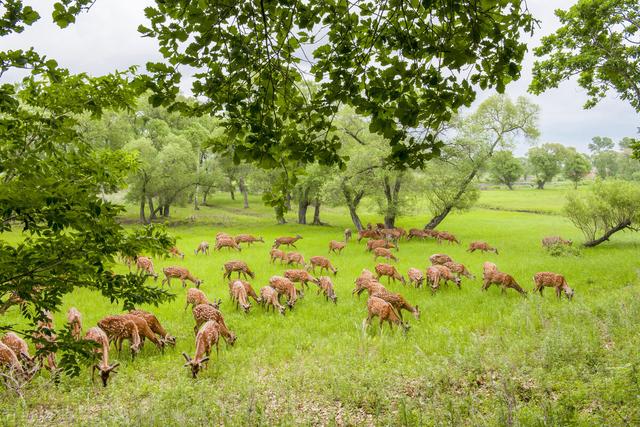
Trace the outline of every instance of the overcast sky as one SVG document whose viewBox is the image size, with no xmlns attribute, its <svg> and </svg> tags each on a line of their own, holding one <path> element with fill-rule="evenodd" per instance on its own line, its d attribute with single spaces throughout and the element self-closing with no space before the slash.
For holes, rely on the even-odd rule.
<svg viewBox="0 0 640 427">
<path fill-rule="evenodd" d="M 61 31 L 51 23 L 50 13 L 52 1 L 39 0 L 36 9 L 43 15 L 40 21 L 20 34 L 2 38 L 2 49 L 28 48 L 32 46 L 38 51 L 56 59 L 60 64 L 74 72 L 86 72 L 92 74 L 103 74 L 135 64 L 144 65 L 147 61 L 161 60 L 155 40 L 140 37 L 136 26 L 147 22 L 142 9 L 154 2 L 147 0 L 98 0 L 89 13 L 80 16 L 77 23 Z M 541 131 L 540 142 L 556 142 L 575 147 L 580 151 L 587 152 L 587 144 L 593 136 L 608 136 L 617 141 L 625 136 L 636 136 L 636 130 L 640 123 L 640 117 L 630 106 L 612 94 L 593 109 L 583 111 L 582 106 L 586 100 L 585 92 L 574 82 L 564 82 L 559 89 L 550 90 L 539 96 L 528 94 L 527 89 L 531 79 L 531 70 L 534 60 L 530 51 L 525 58 L 523 77 L 507 87 L 507 93 L 514 98 L 521 95 L 528 96 L 541 107 L 540 127 Z M 541 26 L 529 43 L 529 49 L 537 45 L 540 37 L 554 31 L 559 24 L 553 13 L 554 8 L 565 9 L 576 1 L 566 0 L 529 0 L 528 5 L 533 14 L 542 21 Z M 18 76 L 5 74 L 3 81 L 15 80 Z M 518 154 L 524 153 L 528 147 L 520 146 L 517 150 Z M 478 103 L 490 94 L 479 94 Z"/>
</svg>

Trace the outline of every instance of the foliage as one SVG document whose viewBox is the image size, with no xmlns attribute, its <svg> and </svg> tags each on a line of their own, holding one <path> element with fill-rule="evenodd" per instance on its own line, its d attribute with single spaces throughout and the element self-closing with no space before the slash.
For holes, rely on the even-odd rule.
<svg viewBox="0 0 640 427">
<path fill-rule="evenodd" d="M 544 185 L 552 180 L 557 175 L 561 172 L 563 159 L 566 151 L 565 147 L 559 144 L 547 143 L 539 147 L 533 147 L 528 152 L 528 159 L 538 187 L 538 189 L 544 189 Z"/>
<path fill-rule="evenodd" d="M 617 92 L 621 99 L 628 101 L 636 111 L 640 111 L 640 34 L 638 21 L 640 17 L 640 3 L 636 0 L 581 0 L 567 10 L 556 10 L 556 14 L 562 25 L 556 32 L 542 39 L 542 45 L 534 50 L 535 55 L 544 59 L 535 63 L 533 72 L 534 78 L 529 90 L 538 94 L 550 88 L 557 87 L 559 83 L 574 76 L 578 76 L 578 83 L 586 90 L 589 97 L 584 108 L 593 107 L 611 89 Z"/>
<path fill-rule="evenodd" d="M 578 184 L 591 170 L 591 162 L 584 155 L 573 150 L 567 150 L 565 157 L 563 168 L 563 175 L 569 180 L 574 183 L 575 188 L 577 188 Z"/>
<path fill-rule="evenodd" d="M 524 167 L 521 161 L 513 156 L 511 151 L 503 150 L 495 153 L 491 160 L 489 168 L 492 180 L 497 183 L 504 184 L 511 190 L 513 189 L 513 184 L 524 174 Z"/>
<path fill-rule="evenodd" d="M 640 220 L 640 184 L 616 180 L 608 180 L 595 183 L 586 194 L 569 193 L 564 211 L 567 216 L 576 227 L 581 230 L 586 239 L 585 246 L 595 246 L 607 240 L 615 233 L 626 229 L 635 230 Z"/>
<path fill-rule="evenodd" d="M 577 247 L 560 243 L 558 243 L 545 247 L 550 256 L 557 257 L 576 256 L 581 256 L 582 254 L 581 250 Z"/>
</svg>

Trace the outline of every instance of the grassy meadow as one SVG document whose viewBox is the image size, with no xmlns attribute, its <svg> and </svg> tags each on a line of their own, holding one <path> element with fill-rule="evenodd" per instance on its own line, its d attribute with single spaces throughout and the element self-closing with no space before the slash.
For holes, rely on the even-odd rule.
<svg viewBox="0 0 640 427">
<path fill-rule="evenodd" d="M 412 327 L 407 335 L 385 326 L 381 333 L 376 320 L 368 330 L 363 327 L 367 297 L 352 297 L 353 281 L 363 268 L 374 269 L 373 256 L 365 251 L 365 243 L 350 242 L 342 254 L 328 256 L 339 270 L 334 280 L 338 297 L 336 306 L 310 290 L 286 316 L 266 312 L 254 304 L 248 315 L 236 310 L 229 300 L 227 282 L 222 280 L 222 263 L 234 259 L 244 259 L 257 274 L 252 283 L 256 292 L 285 267 L 270 264 L 268 252 L 274 237 L 299 233 L 304 237 L 296 246 L 305 257 L 326 255 L 330 239 L 341 239 L 343 229 L 350 226 L 348 214 L 341 208 L 323 210 L 323 220 L 330 226 L 302 226 L 292 223 L 275 226 L 272 211 L 253 197 L 251 209 L 242 210 L 242 202 L 221 194 L 210 199 L 210 207 L 177 209 L 171 214 L 181 224 L 169 227 L 186 259 L 155 259 L 156 272 L 169 265 L 184 265 L 205 282 L 201 288 L 210 298 L 222 298 L 226 322 L 239 337 L 233 348 L 222 344 L 218 358 L 213 352 L 209 368 L 193 381 L 180 352 L 194 353 L 193 319 L 190 311 L 184 312 L 185 293 L 178 280 L 171 283 L 177 299 L 160 307 L 147 307 L 177 339 L 177 347 L 167 349 L 163 355 L 148 343 L 133 363 L 127 352 L 110 356 L 122 364 L 107 388 L 91 383 L 89 368 L 76 378 L 64 378 L 56 388 L 44 372 L 26 389 L 24 400 L 0 388 L 0 422 L 4 425 L 42 424 L 47 425 L 275 425 L 640 425 L 640 286 L 638 276 L 640 236 L 623 232 L 601 247 L 582 251 L 581 256 L 551 257 L 540 246 L 541 237 L 558 234 L 579 242 L 582 236 L 560 213 L 566 189 L 483 191 L 478 208 L 451 216 L 438 228 L 456 234 L 462 246 L 425 241 L 401 242 L 398 269 L 405 275 L 408 267 L 426 268 L 430 254 L 442 252 L 465 264 L 476 276 L 475 280 L 463 279 L 462 290 L 446 285 L 434 296 L 427 288 L 415 289 L 398 283 L 387 286 L 421 308 L 421 319 L 405 315 Z M 576 293 L 572 302 L 556 299 L 552 289 L 524 298 L 512 290 L 503 296 L 496 287 L 480 292 L 482 262 L 494 261 L 502 271 L 510 273 L 530 292 L 534 272 L 552 271 L 564 274 Z M 67 297 L 62 311 L 54 316 L 58 324 L 64 321 L 66 310 L 73 305 L 82 311 L 85 331 L 105 315 L 118 313 L 122 310 L 97 294 L 81 291 Z M 216 231 L 262 235 L 266 243 L 255 244 L 239 253 L 225 251 L 195 256 L 192 252 L 202 239 L 213 244 Z M 465 252 L 471 240 L 484 240 L 500 249 L 500 255 Z M 424 215 L 399 218 L 398 225 L 407 229 L 422 226 L 428 218 Z M 364 212 L 363 222 L 380 222 L 379 214 Z M 18 321 L 18 311 L 12 308 L 7 318 Z M 134 206 L 128 215 L 135 219 Z"/>
</svg>

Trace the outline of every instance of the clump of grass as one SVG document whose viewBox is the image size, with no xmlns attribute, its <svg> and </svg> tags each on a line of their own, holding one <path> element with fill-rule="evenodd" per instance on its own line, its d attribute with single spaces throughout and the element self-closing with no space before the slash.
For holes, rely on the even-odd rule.
<svg viewBox="0 0 640 427">
<path fill-rule="evenodd" d="M 572 245 L 562 244 L 563 243 L 559 243 L 548 246 L 546 249 L 550 256 L 557 257 L 565 257 L 569 256 L 578 257 L 582 255 L 581 249 Z"/>
</svg>

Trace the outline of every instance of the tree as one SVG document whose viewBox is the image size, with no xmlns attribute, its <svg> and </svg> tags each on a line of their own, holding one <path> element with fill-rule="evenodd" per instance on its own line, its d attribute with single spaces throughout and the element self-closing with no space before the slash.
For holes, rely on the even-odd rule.
<svg viewBox="0 0 640 427">
<path fill-rule="evenodd" d="M 513 156 L 512 152 L 507 150 L 503 150 L 495 153 L 490 163 L 490 171 L 491 177 L 494 182 L 506 185 L 511 190 L 513 190 L 513 184 L 524 174 L 524 167 L 521 161 Z"/>
<path fill-rule="evenodd" d="M 453 188 L 453 193 L 446 197 L 450 204 L 436 204 L 443 209 L 436 213 L 425 227 L 431 229 L 439 225 L 454 208 L 459 205 L 458 200 L 464 198 L 471 184 L 493 155 L 494 151 L 499 147 L 508 147 L 513 145 L 515 138 L 519 136 L 529 140 L 537 139 L 539 133 L 537 126 L 539 107 L 523 97 L 519 97 L 514 103 L 506 95 L 494 95 L 483 102 L 474 113 L 467 117 L 461 118 L 454 122 L 457 133 L 445 147 L 444 155 L 458 160 L 458 170 L 466 172 L 465 176 L 455 180 L 457 187 Z"/>
<path fill-rule="evenodd" d="M 528 158 L 531 165 L 538 189 L 544 189 L 545 184 L 550 181 L 561 172 L 562 168 L 563 153 L 565 149 L 562 145 L 548 143 L 543 145 L 540 147 L 533 147 L 528 152 Z"/>
<path fill-rule="evenodd" d="M 0 90 L 0 233 L 22 232 L 20 240 L 0 238 L 0 316 L 13 304 L 22 301 L 20 313 L 28 320 L 31 330 L 23 331 L 28 338 L 39 320 L 45 320 L 46 311 L 59 311 L 64 297 L 79 288 L 94 290 L 127 309 L 145 303 L 156 304 L 172 299 L 172 295 L 154 286 L 146 285 L 144 276 L 133 274 L 115 274 L 109 269 L 117 254 L 133 256 L 139 253 L 163 254 L 174 242 L 162 230 L 152 227 L 126 231 L 116 220 L 123 208 L 106 200 L 103 195 L 116 191 L 123 183 L 127 173 L 136 166 L 134 157 L 123 151 L 102 150 L 85 141 L 79 133 L 82 116 L 86 114 L 98 119 L 106 110 L 132 108 L 135 103 L 135 93 L 129 82 L 129 73 L 118 73 L 97 77 L 72 73 L 32 50 L 0 51 L 0 75 L 10 70 L 22 69 L 26 74 L 19 85 L 1 84 Z M 68 330 L 58 330 L 56 342 L 39 341 L 45 348 L 39 352 L 52 350 L 61 355 L 61 364 L 72 374 L 78 372 L 78 357 L 90 354 L 91 345 L 73 340 Z M 4 15 L 0 22 L 0 37 L 19 32 L 39 19 L 38 13 L 20 1 L 3 2 Z M 62 27 L 71 22 L 65 5 L 81 8 L 81 2 L 56 3 L 54 21 Z M 0 328 L 17 327 L 3 323 Z"/>
<path fill-rule="evenodd" d="M 574 183 L 574 188 L 578 188 L 578 183 L 591 171 L 591 164 L 587 157 L 582 154 L 577 152 L 574 150 L 570 150 L 567 154 L 565 160 L 563 170 L 564 175 L 566 178 Z"/>
<path fill-rule="evenodd" d="M 636 111 L 640 112 L 640 39 L 638 19 L 640 15 L 640 3 L 636 0 L 581 0 L 567 10 L 556 10 L 556 14 L 562 25 L 555 33 L 542 38 L 542 45 L 534 50 L 536 56 L 544 59 L 534 64 L 533 77 L 530 89 L 533 93 L 539 94 L 550 88 L 556 87 L 563 81 L 578 75 L 578 84 L 586 90 L 589 97 L 584 108 L 591 108 L 612 89 L 618 93 L 621 99 L 628 101 Z"/>
<path fill-rule="evenodd" d="M 603 137 L 597 136 L 592 138 L 592 142 L 588 144 L 588 148 L 592 153 L 597 154 L 606 151 L 613 150 L 615 145 L 612 139 L 608 137 Z"/>
<path fill-rule="evenodd" d="M 609 240 L 612 235 L 623 230 L 637 230 L 637 226 L 640 219 L 640 184 L 615 180 L 597 181 L 586 194 L 570 193 L 564 211 L 567 216 L 574 225 L 581 230 L 586 239 L 584 246 L 592 247 Z"/>
</svg>

